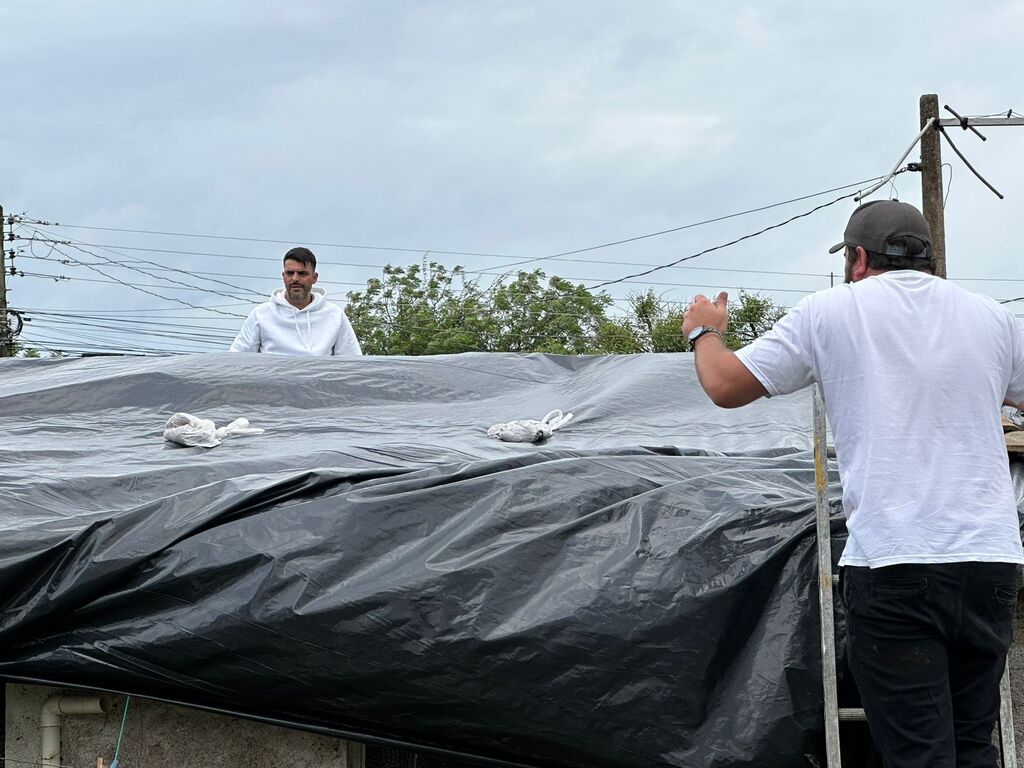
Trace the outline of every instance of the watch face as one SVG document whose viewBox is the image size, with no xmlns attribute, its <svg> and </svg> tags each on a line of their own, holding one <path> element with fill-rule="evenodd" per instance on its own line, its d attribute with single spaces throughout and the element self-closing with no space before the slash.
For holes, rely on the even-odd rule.
<svg viewBox="0 0 1024 768">
<path fill-rule="evenodd" d="M 688 336 L 688 341 L 693 341 L 706 330 L 705 326 L 698 326 L 691 330 Z"/>
</svg>

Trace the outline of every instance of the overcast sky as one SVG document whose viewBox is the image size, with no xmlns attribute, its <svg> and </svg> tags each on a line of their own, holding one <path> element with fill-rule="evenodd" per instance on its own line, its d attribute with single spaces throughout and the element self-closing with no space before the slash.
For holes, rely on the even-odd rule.
<svg viewBox="0 0 1024 768">
<path fill-rule="evenodd" d="M 1024 2 L 719 3 L 570 0 L 559 2 L 301 2 L 111 2 L 6 0 L 0 7 L 4 93 L 0 139 L 0 202 L 6 211 L 64 226 L 18 226 L 18 235 L 54 234 L 87 250 L 18 241 L 15 265 L 25 276 L 8 276 L 9 302 L 32 318 L 24 337 L 67 349 L 115 347 L 207 351 L 225 347 L 251 305 L 280 284 L 280 257 L 291 244 L 315 244 L 322 285 L 338 303 L 387 263 L 409 265 L 424 257 L 500 275 L 506 265 L 688 225 L 849 185 L 887 174 L 918 133 L 920 95 L 931 92 L 962 114 L 1024 113 L 1020 49 Z M 1024 194 L 1024 127 L 983 128 L 987 142 L 956 129 L 952 139 L 1006 199 L 998 200 L 944 144 L 948 275 L 999 300 L 1024 296 L 1024 269 L 1016 240 Z M 618 300 L 650 286 L 673 301 L 720 289 L 759 291 L 786 306 L 829 284 L 829 273 L 843 267 L 826 249 L 839 240 L 854 203 L 848 199 L 768 233 L 607 291 Z M 589 285 L 664 264 L 783 221 L 856 189 L 850 188 L 759 212 L 570 257 L 524 264 Z M 174 336 L 110 335 L 114 317 L 181 325 Z M 920 204 L 920 175 L 905 172 L 876 194 Z M 80 226 L 286 241 L 282 243 L 129 233 Z M 152 274 L 108 265 L 112 259 Z M 67 257 L 93 265 L 60 264 Z"/>
</svg>

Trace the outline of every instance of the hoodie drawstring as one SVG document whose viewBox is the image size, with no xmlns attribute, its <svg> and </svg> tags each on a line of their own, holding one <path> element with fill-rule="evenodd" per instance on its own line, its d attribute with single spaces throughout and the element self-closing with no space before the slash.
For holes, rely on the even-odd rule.
<svg viewBox="0 0 1024 768">
<path fill-rule="evenodd" d="M 292 306 L 292 317 L 297 337 L 302 345 L 307 351 L 312 352 L 312 343 L 311 320 L 308 306 L 304 312 L 307 320 L 307 338 L 303 339 L 299 325 L 297 321 L 299 311 Z"/>
</svg>

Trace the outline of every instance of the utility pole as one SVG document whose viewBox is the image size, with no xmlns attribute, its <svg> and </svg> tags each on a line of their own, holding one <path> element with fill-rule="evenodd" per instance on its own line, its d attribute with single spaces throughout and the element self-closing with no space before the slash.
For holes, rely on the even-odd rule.
<svg viewBox="0 0 1024 768">
<path fill-rule="evenodd" d="M 945 129 L 957 128 L 974 133 L 982 141 L 986 140 L 977 127 L 1012 126 L 1024 126 L 1024 118 L 1010 110 L 1004 116 L 964 117 L 948 106 L 943 106 L 954 118 L 939 118 L 938 98 L 936 94 L 925 94 L 920 97 L 921 157 L 922 209 L 931 231 L 936 274 L 944 279 L 947 275 L 946 265 L 942 168 L 940 140 L 945 139 L 953 150 L 971 172 L 1001 200 L 1004 196 L 978 172 L 957 147 Z M 933 120 L 932 129 L 924 130 L 929 120 Z"/>
<path fill-rule="evenodd" d="M 933 129 L 925 132 L 921 139 L 921 169 L 922 203 L 923 214 L 929 224 L 932 240 L 931 248 L 934 261 L 936 275 L 943 278 L 947 276 L 946 269 L 942 171 L 939 122 L 939 110 L 937 94 L 925 94 L 920 97 L 920 126 L 922 130 L 930 119 L 934 119 Z"/>
<path fill-rule="evenodd" d="M 13 335 L 7 311 L 6 264 L 6 243 L 5 226 L 2 206 L 0 206 L 0 358 L 13 356 Z"/>
</svg>

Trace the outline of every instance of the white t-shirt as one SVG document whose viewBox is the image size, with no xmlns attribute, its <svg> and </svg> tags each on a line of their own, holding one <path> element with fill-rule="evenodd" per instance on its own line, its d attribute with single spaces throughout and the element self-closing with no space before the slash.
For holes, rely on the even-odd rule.
<svg viewBox="0 0 1024 768">
<path fill-rule="evenodd" d="M 1005 399 L 1024 401 L 1024 333 L 1008 308 L 927 273 L 899 269 L 823 291 L 803 299 L 765 335 L 736 353 L 771 395 L 786 394 L 820 381 L 837 452 L 849 537 L 840 564 L 877 567 L 900 563 L 934 563 L 972 561 L 1024 563 L 1017 511 L 1001 423 L 1000 407 Z"/>
</svg>

